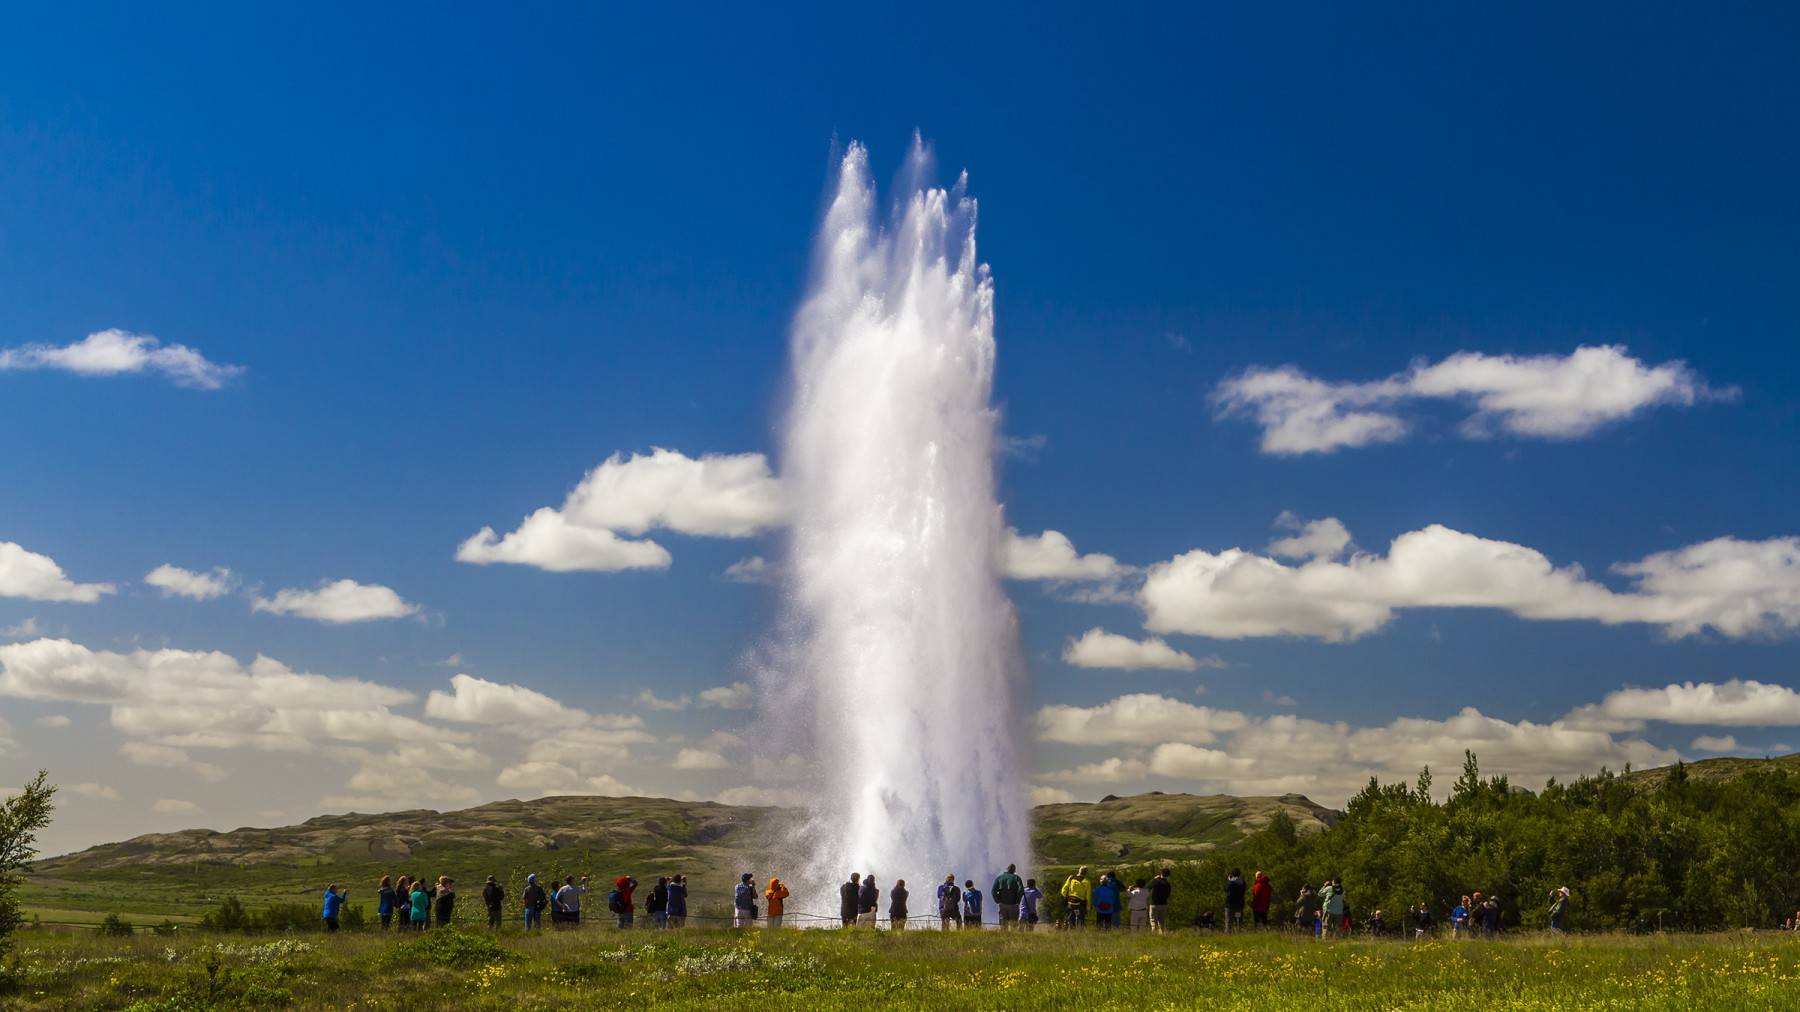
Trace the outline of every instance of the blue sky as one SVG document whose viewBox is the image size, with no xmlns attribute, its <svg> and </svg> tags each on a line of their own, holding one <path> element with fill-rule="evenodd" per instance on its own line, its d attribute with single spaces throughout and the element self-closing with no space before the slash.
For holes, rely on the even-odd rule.
<svg viewBox="0 0 1800 1012">
<path fill-rule="evenodd" d="M 617 11 L 580 7 L 275 7 L 162 10 L 69 5 L 16 14 L 0 48 L 0 349 L 68 345 L 116 327 L 243 370 L 201 390 L 151 370 L 99 377 L 53 368 L 0 370 L 0 540 L 50 559 L 73 582 L 117 585 L 91 604 L 0 592 L 0 641 L 63 639 L 92 651 L 214 651 L 411 692 L 407 715 L 457 672 L 645 723 L 595 775 L 656 792 L 714 796 L 739 784 L 731 770 L 672 770 L 678 749 L 735 755 L 713 732 L 754 725 L 753 711 L 701 705 L 699 691 L 732 684 L 778 612 L 773 590 L 720 578 L 740 558 L 779 553 L 779 534 L 730 539 L 659 530 L 667 570 L 574 573 L 455 561 L 457 546 L 485 525 L 504 535 L 614 453 L 775 454 L 788 333 L 833 159 L 852 138 L 869 143 L 879 178 L 896 172 L 915 128 L 934 146 L 945 182 L 967 168 L 996 289 L 1005 431 L 1038 445 L 1002 466 L 1008 523 L 1138 567 L 1239 547 L 1266 557 L 1278 514 L 1338 519 L 1366 554 L 1429 524 L 1533 550 L 1622 595 L 1635 583 L 1609 567 L 1725 538 L 1747 548 L 1735 569 L 1670 575 L 1722 594 L 1739 627 L 1528 616 L 1419 598 L 1348 642 L 1307 630 L 1232 638 L 1145 627 L 1138 570 L 1100 604 L 1082 580 L 1014 580 L 1036 707 L 1098 708 L 1130 692 L 1257 720 L 1293 713 L 1305 738 L 1466 733 L 1393 726 L 1399 716 L 1443 722 L 1464 709 L 1590 737 L 1539 749 L 1575 770 L 1630 756 L 1704 755 L 1693 739 L 1730 736 L 1749 755 L 1800 741 L 1794 685 L 1800 422 L 1795 162 L 1797 16 L 1783 6 L 1342 10 L 1330 4 L 1175 10 L 1074 7 Z M 71 797 L 51 844 L 70 847 L 156 828 L 302 818 L 341 798 L 470 800 L 549 790 L 559 772 L 494 780 L 518 762 L 470 718 L 464 756 L 418 763 L 418 780 L 346 788 L 347 773 L 407 763 L 186 744 L 125 728 L 108 703 L 16 687 L 0 700 L 0 785 L 42 766 L 90 791 Z M 1485 384 L 1508 363 L 1539 362 L 1552 385 L 1579 347 L 1616 346 L 1628 403 L 1590 426 L 1521 434 L 1473 393 L 1382 396 L 1403 437 L 1296 453 L 1267 453 L 1256 418 L 1221 412 L 1223 383 L 1280 366 L 1328 384 L 1373 384 L 1469 352 Z M 1215 757 L 1157 762 L 1158 735 L 1050 733 L 1038 722 L 1037 767 L 1047 776 L 1113 757 L 1141 775 L 1044 777 L 1047 791 L 1304 787 L 1304 770 L 1253 777 Z M 1733 684 L 1766 704 L 1762 725 L 1681 697 L 1633 729 L 1563 719 L 1621 688 Z M 393 589 L 417 614 L 336 624 L 252 609 L 251 600 L 343 579 Z M 1062 654 L 1090 628 L 1167 643 L 1199 661 L 1192 670 L 1080 668 Z M 232 571 L 232 591 L 208 601 L 165 595 L 144 578 L 162 564 Z M 1336 754 L 1311 790 L 1333 802 L 1366 766 Z M 1246 756 L 1226 722 L 1173 743 Z M 648 710 L 645 688 L 688 707 Z"/>
</svg>

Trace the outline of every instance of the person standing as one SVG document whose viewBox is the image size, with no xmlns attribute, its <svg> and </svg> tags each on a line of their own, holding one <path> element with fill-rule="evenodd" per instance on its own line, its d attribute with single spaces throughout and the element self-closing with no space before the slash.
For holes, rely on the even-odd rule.
<svg viewBox="0 0 1800 1012">
<path fill-rule="evenodd" d="M 890 892 L 890 907 L 889 912 L 890 928 L 895 931 L 904 930 L 908 916 L 907 900 L 909 895 L 905 885 L 905 880 L 900 878 Z"/>
<path fill-rule="evenodd" d="M 1469 931 L 1471 898 L 1465 895 L 1453 908 L 1450 915 L 1450 922 L 1453 938 L 1463 938 Z"/>
<path fill-rule="evenodd" d="M 936 896 L 942 930 L 949 930 L 953 927 L 960 927 L 962 922 L 961 913 L 961 894 L 954 880 L 954 874 L 946 875 L 946 880 L 937 887 Z"/>
<path fill-rule="evenodd" d="M 975 883 L 971 880 L 965 880 L 963 896 L 963 916 L 962 927 L 980 929 L 983 922 L 983 894 L 975 887 Z"/>
<path fill-rule="evenodd" d="M 1127 893 L 1127 906 L 1129 913 L 1129 926 L 1131 930 L 1145 930 L 1149 922 L 1148 915 L 1150 892 L 1144 879 L 1139 878 Z"/>
<path fill-rule="evenodd" d="M 790 896 L 790 889 L 777 877 L 771 876 L 764 893 L 767 904 L 767 928 L 776 929 L 782 926 L 784 914 L 784 900 Z"/>
<path fill-rule="evenodd" d="M 383 876 L 379 883 L 378 894 L 378 914 L 383 932 L 390 929 L 397 894 L 391 876 Z"/>
<path fill-rule="evenodd" d="M 734 895 L 734 916 L 733 927 L 740 929 L 754 926 L 757 914 L 756 889 L 752 873 L 742 873 Z"/>
<path fill-rule="evenodd" d="M 581 919 L 582 899 L 588 889 L 586 875 L 578 886 L 572 875 L 565 877 L 564 883 L 556 890 L 554 901 L 553 920 L 559 920 L 569 929 L 579 928 Z"/>
<path fill-rule="evenodd" d="M 667 920 L 668 926 L 672 929 L 683 928 L 687 914 L 687 888 L 684 875 L 678 874 L 672 877 L 668 887 Z"/>
<path fill-rule="evenodd" d="M 1229 932 L 1236 929 L 1241 929 L 1246 904 L 1247 888 L 1239 869 L 1233 867 L 1228 876 L 1225 887 L 1225 930 Z"/>
<path fill-rule="evenodd" d="M 616 879 L 614 893 L 617 899 L 615 910 L 618 917 L 618 928 L 627 930 L 633 926 L 635 911 L 634 894 L 638 884 L 636 879 L 629 875 L 621 875 Z"/>
<path fill-rule="evenodd" d="M 495 877 L 490 875 L 484 885 L 482 895 L 487 914 L 487 923 L 490 930 L 498 930 L 501 925 L 505 895 L 504 888 L 500 885 Z"/>
<path fill-rule="evenodd" d="M 857 908 L 858 924 L 872 929 L 877 926 L 880 894 L 872 872 L 864 877 L 859 891 Z"/>
<path fill-rule="evenodd" d="M 410 922 L 412 930 L 419 931 L 425 930 L 428 919 L 430 907 L 430 897 L 426 890 L 426 884 L 422 878 L 414 881 L 413 890 L 409 897 L 410 911 Z"/>
<path fill-rule="evenodd" d="M 1551 932 L 1560 934 L 1564 931 L 1564 922 L 1570 893 L 1566 886 L 1553 891 L 1550 895 L 1550 906 L 1548 915 Z"/>
<path fill-rule="evenodd" d="M 1119 903 L 1122 894 L 1117 881 L 1111 873 L 1103 873 L 1090 894 L 1097 928 L 1109 929 L 1117 925 L 1117 919 Z"/>
<path fill-rule="evenodd" d="M 1147 917 L 1150 929 L 1155 933 L 1166 933 L 1167 907 L 1172 893 L 1171 868 L 1160 868 L 1158 875 L 1151 880 L 1148 887 L 1147 908 Z"/>
<path fill-rule="evenodd" d="M 1032 878 L 1026 880 L 1024 891 L 1022 895 L 1021 914 L 1021 920 L 1024 930 L 1034 930 L 1040 919 L 1040 906 L 1043 898 L 1041 890 L 1037 887 L 1036 880 Z"/>
<path fill-rule="evenodd" d="M 1064 900 L 1067 913 L 1067 926 L 1074 928 L 1085 928 L 1087 910 L 1092 898 L 1093 886 L 1088 877 L 1089 870 L 1086 866 L 1082 866 L 1066 880 L 1061 889 L 1061 895 Z"/>
<path fill-rule="evenodd" d="M 1322 886 L 1318 894 L 1321 902 L 1321 937 L 1329 936 L 1337 930 L 1344 911 L 1344 899 L 1341 891 L 1333 880 L 1327 880 Z"/>
<path fill-rule="evenodd" d="M 665 876 L 659 876 L 657 882 L 653 887 L 645 908 L 652 915 L 653 928 L 662 929 L 667 927 L 668 917 L 667 913 L 668 905 L 669 879 Z"/>
<path fill-rule="evenodd" d="M 1009 864 L 1005 872 L 995 878 L 990 892 L 997 911 L 1000 929 L 1017 928 L 1019 920 L 1021 904 L 1023 900 L 1024 883 L 1016 873 L 1016 865 Z"/>
<path fill-rule="evenodd" d="M 454 880 L 446 876 L 439 876 L 437 893 L 434 899 L 436 918 L 436 926 L 440 928 L 448 927 L 453 919 L 455 897 Z"/>
<path fill-rule="evenodd" d="M 1254 873 L 1250 903 L 1253 922 L 1257 927 L 1266 927 L 1268 923 L 1268 916 L 1273 896 L 1272 884 L 1266 873 L 1260 870 Z"/>
<path fill-rule="evenodd" d="M 335 883 L 328 885 L 323 897 L 322 914 L 326 932 L 336 932 L 339 928 L 339 918 L 341 907 L 347 895 L 347 890 L 339 892 Z"/>
<path fill-rule="evenodd" d="M 857 917 L 860 898 L 860 873 L 852 873 L 847 881 L 840 886 L 840 918 L 843 928 L 853 926 Z"/>
<path fill-rule="evenodd" d="M 524 926 L 527 931 L 542 928 L 542 912 L 547 904 L 547 895 L 545 889 L 539 883 L 535 873 L 530 873 L 527 877 L 522 897 L 524 920 Z"/>
<path fill-rule="evenodd" d="M 1319 900 L 1316 894 L 1306 885 L 1302 885 L 1296 903 L 1294 917 L 1295 928 L 1303 932 L 1309 932 L 1313 930 L 1313 926 L 1317 917 Z"/>
</svg>

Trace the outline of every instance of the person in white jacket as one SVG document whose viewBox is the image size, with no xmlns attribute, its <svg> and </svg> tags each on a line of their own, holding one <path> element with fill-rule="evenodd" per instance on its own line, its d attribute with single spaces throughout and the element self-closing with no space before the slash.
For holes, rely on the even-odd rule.
<svg viewBox="0 0 1800 1012">
<path fill-rule="evenodd" d="M 1139 878 L 1127 893 L 1127 905 L 1129 912 L 1129 926 L 1131 930 L 1142 930 L 1148 927 L 1149 904 L 1151 895 L 1145 879 Z"/>
</svg>

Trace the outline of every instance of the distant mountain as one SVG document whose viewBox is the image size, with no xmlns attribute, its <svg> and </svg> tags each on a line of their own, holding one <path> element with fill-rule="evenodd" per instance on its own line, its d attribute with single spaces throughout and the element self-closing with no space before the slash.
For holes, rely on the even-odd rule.
<svg viewBox="0 0 1800 1012">
<path fill-rule="evenodd" d="M 454 812 L 414 811 L 321 816 L 289 827 L 185 831 L 147 835 L 37 862 L 25 889 L 28 904 L 69 909 L 111 909 L 123 898 L 161 910 L 200 912 L 228 893 L 253 899 L 312 895 L 326 879 L 348 883 L 365 898 L 381 874 L 459 874 L 465 890 L 490 873 L 516 884 L 528 870 L 544 875 L 685 872 L 702 888 L 723 894 L 740 869 L 779 874 L 792 857 L 781 843 L 784 828 L 799 816 L 789 811 L 667 799 L 570 796 L 499 802 Z M 1034 811 L 1038 866 L 1189 859 L 1264 827 L 1277 811 L 1286 812 L 1303 833 L 1334 824 L 1339 814 L 1297 795 L 1249 798 L 1152 793 L 1103 801 L 1040 806 Z"/>
<path fill-rule="evenodd" d="M 1778 769 L 1791 771 L 1800 768 L 1800 753 L 1767 758 L 1719 757 L 1681 764 L 1689 779 L 1700 782 L 1710 782 L 1735 779 L 1758 770 Z M 1628 781 L 1643 789 L 1653 789 L 1661 785 L 1676 766 L 1664 766 L 1630 771 L 1624 775 Z"/>
</svg>

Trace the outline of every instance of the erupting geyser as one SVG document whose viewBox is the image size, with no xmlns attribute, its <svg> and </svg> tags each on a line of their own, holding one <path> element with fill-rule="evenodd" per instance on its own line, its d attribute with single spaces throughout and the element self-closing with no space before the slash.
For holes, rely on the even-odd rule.
<svg viewBox="0 0 1800 1012">
<path fill-rule="evenodd" d="M 880 214 L 864 147 L 849 147 L 818 239 L 816 277 L 792 329 L 793 395 L 782 469 L 795 513 L 788 573 L 791 641 L 775 695 L 811 712 L 786 711 L 786 719 L 807 719 L 818 815 L 808 827 L 812 881 L 828 887 L 852 870 L 875 873 L 885 889 L 898 876 L 912 881 L 915 914 L 935 914 L 929 890 L 949 870 L 985 883 L 1008 863 L 1028 861 L 1029 788 L 1020 769 L 1016 701 L 1022 676 L 1014 615 L 997 570 L 1003 523 L 995 495 L 996 413 L 990 402 L 995 353 L 992 280 L 975 255 L 975 205 L 962 178 L 951 191 L 927 186 L 930 157 L 916 140 L 890 213 Z"/>
</svg>

